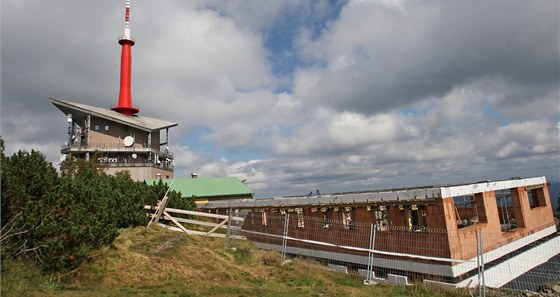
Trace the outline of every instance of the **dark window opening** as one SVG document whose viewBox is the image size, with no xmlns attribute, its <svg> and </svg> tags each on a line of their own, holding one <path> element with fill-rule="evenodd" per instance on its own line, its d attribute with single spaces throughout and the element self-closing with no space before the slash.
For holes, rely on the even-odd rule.
<svg viewBox="0 0 560 297">
<path fill-rule="evenodd" d="M 384 231 L 388 230 L 390 225 L 389 214 L 389 212 L 386 206 L 380 206 L 374 210 L 374 216 L 377 230 Z"/>
<path fill-rule="evenodd" d="M 264 210 L 261 215 L 261 217 L 262 221 L 261 221 L 263 226 L 267 226 L 267 214 Z"/>
<path fill-rule="evenodd" d="M 505 189 L 501 190 L 495 190 L 496 203 L 498 208 L 498 213 L 500 221 L 501 227 L 502 232 L 510 230 L 516 228 L 516 222 L 514 217 L 513 206 L 513 200 L 510 189 Z"/>
<path fill-rule="evenodd" d="M 529 200 L 530 208 L 534 208 L 546 206 L 546 201 L 544 197 L 544 192 L 543 188 L 537 188 L 535 189 L 527 189 L 528 198 Z"/>
<path fill-rule="evenodd" d="M 297 224 L 298 228 L 304 228 L 304 224 L 303 209 L 299 208 L 296 209 L 297 217 Z"/>
<path fill-rule="evenodd" d="M 411 205 L 404 208 L 405 214 L 405 226 L 408 231 L 421 231 L 426 230 L 427 226 L 426 221 L 426 215 L 424 206 Z"/>
<path fill-rule="evenodd" d="M 331 214 L 328 208 L 321 208 L 322 218 L 322 227 L 325 229 L 331 229 Z"/>
<path fill-rule="evenodd" d="M 453 197 L 455 214 L 456 214 L 456 221 L 458 229 L 477 224 L 480 222 L 479 209 L 476 202 L 475 196 L 471 195 L 465 195 Z"/>
<path fill-rule="evenodd" d="M 342 222 L 344 230 L 353 230 L 354 228 L 354 224 L 352 218 L 352 208 L 348 207 L 347 207 L 341 212 L 342 216 Z"/>
</svg>

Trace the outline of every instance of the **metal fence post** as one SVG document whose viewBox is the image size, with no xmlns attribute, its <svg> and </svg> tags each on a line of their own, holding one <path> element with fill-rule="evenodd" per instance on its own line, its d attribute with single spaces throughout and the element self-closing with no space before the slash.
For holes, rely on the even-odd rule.
<svg viewBox="0 0 560 297">
<path fill-rule="evenodd" d="M 483 235 L 482 229 L 481 231 L 480 229 L 480 260 L 481 264 L 482 280 L 482 297 L 486 297 L 485 279 L 485 275 L 484 258 L 483 254 L 484 254 Z"/>
<path fill-rule="evenodd" d="M 481 279 L 482 275 L 481 276 L 480 261 L 480 251 L 479 232 L 481 230 L 477 230 L 475 231 L 476 245 L 476 252 L 477 266 L 478 286 L 479 292 L 478 296 L 480 297 L 482 293 L 481 290 L 481 283 L 482 283 Z"/>
<path fill-rule="evenodd" d="M 228 248 L 230 244 L 231 234 L 232 215 L 232 208 L 230 207 L 228 211 L 228 219 L 226 233 L 225 247 Z"/>
<path fill-rule="evenodd" d="M 284 227 L 282 241 L 281 259 L 281 263 L 284 263 L 286 259 L 286 249 L 288 232 L 289 224 L 289 214 L 287 213 L 285 214 Z"/>
<path fill-rule="evenodd" d="M 367 275 L 366 279 L 371 282 L 373 275 L 373 253 L 375 242 L 376 229 L 377 229 L 373 223 L 372 222 L 370 229 L 370 240 L 369 247 L 370 251 L 368 253 L 368 262 Z"/>
<path fill-rule="evenodd" d="M 476 231 L 477 253 L 477 262 L 478 282 L 479 296 L 481 297 L 485 297 L 486 295 L 485 285 L 484 268 L 484 263 L 483 256 L 484 250 L 483 241 L 482 230 L 478 230 Z"/>
</svg>

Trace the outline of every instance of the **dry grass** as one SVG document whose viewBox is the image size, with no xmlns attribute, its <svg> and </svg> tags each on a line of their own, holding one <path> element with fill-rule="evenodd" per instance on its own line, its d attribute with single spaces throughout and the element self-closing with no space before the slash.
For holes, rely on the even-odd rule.
<svg viewBox="0 0 560 297">
<path fill-rule="evenodd" d="M 423 287 L 397 287 L 382 285 L 364 287 L 360 278 L 333 272 L 319 266 L 297 261 L 289 265 L 279 265 L 280 256 L 277 252 L 261 250 L 248 241 L 236 241 L 233 249 L 225 249 L 223 239 L 186 235 L 160 228 L 136 228 L 122 230 L 121 234 L 110 248 L 104 248 L 93 254 L 90 262 L 85 264 L 60 283 L 44 285 L 45 279 L 38 279 L 36 284 L 29 284 L 21 289 L 3 290 L 2 296 L 181 296 L 337 296 L 459 296 L 452 292 L 430 289 Z M 16 280 L 6 280 L 2 277 L 2 285 L 11 284 Z"/>
</svg>

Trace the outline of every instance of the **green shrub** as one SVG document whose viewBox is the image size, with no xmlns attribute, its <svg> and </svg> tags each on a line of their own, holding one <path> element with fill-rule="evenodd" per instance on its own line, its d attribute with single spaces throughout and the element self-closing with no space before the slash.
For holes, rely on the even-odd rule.
<svg viewBox="0 0 560 297">
<path fill-rule="evenodd" d="M 60 178 L 51 163 L 47 162 L 43 154 L 35 151 L 29 153 L 21 151 L 7 158 L 2 151 L 1 156 L 2 165 L 1 170 L 2 217 L 1 250 L 3 259 L 14 257 L 26 257 L 39 263 L 45 270 L 56 271 L 75 268 L 86 259 L 91 250 L 110 244 L 117 236 L 120 228 L 145 225 L 149 222 L 143 205 L 155 205 L 158 198 L 163 197 L 167 188 L 162 184 L 151 186 L 132 180 L 126 171 L 109 177 L 97 164 L 83 160 L 66 161 Z M 168 194 L 171 198 L 169 206 L 186 209 L 194 209 L 194 202 L 190 199 L 180 199 L 180 194 L 173 191 Z"/>
</svg>

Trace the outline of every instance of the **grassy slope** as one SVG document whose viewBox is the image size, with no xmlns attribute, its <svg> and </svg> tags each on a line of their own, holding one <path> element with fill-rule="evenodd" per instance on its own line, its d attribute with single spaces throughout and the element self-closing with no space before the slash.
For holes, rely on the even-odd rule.
<svg viewBox="0 0 560 297">
<path fill-rule="evenodd" d="M 64 282 L 57 281 L 60 276 L 45 276 L 32 267 L 21 262 L 12 262 L 2 275 L 2 296 L 257 296 L 261 297 L 272 296 L 459 296 L 454 293 L 417 286 L 407 287 L 396 287 L 387 285 L 363 286 L 360 278 L 333 272 L 321 267 L 300 261 L 287 265 L 278 265 L 278 252 L 258 250 L 250 241 L 239 241 L 234 243 L 235 249 L 225 249 L 223 239 L 189 236 L 159 228 L 137 228 L 123 230 L 112 247 L 101 250 L 92 256 L 92 260 L 64 278 Z"/>
</svg>

